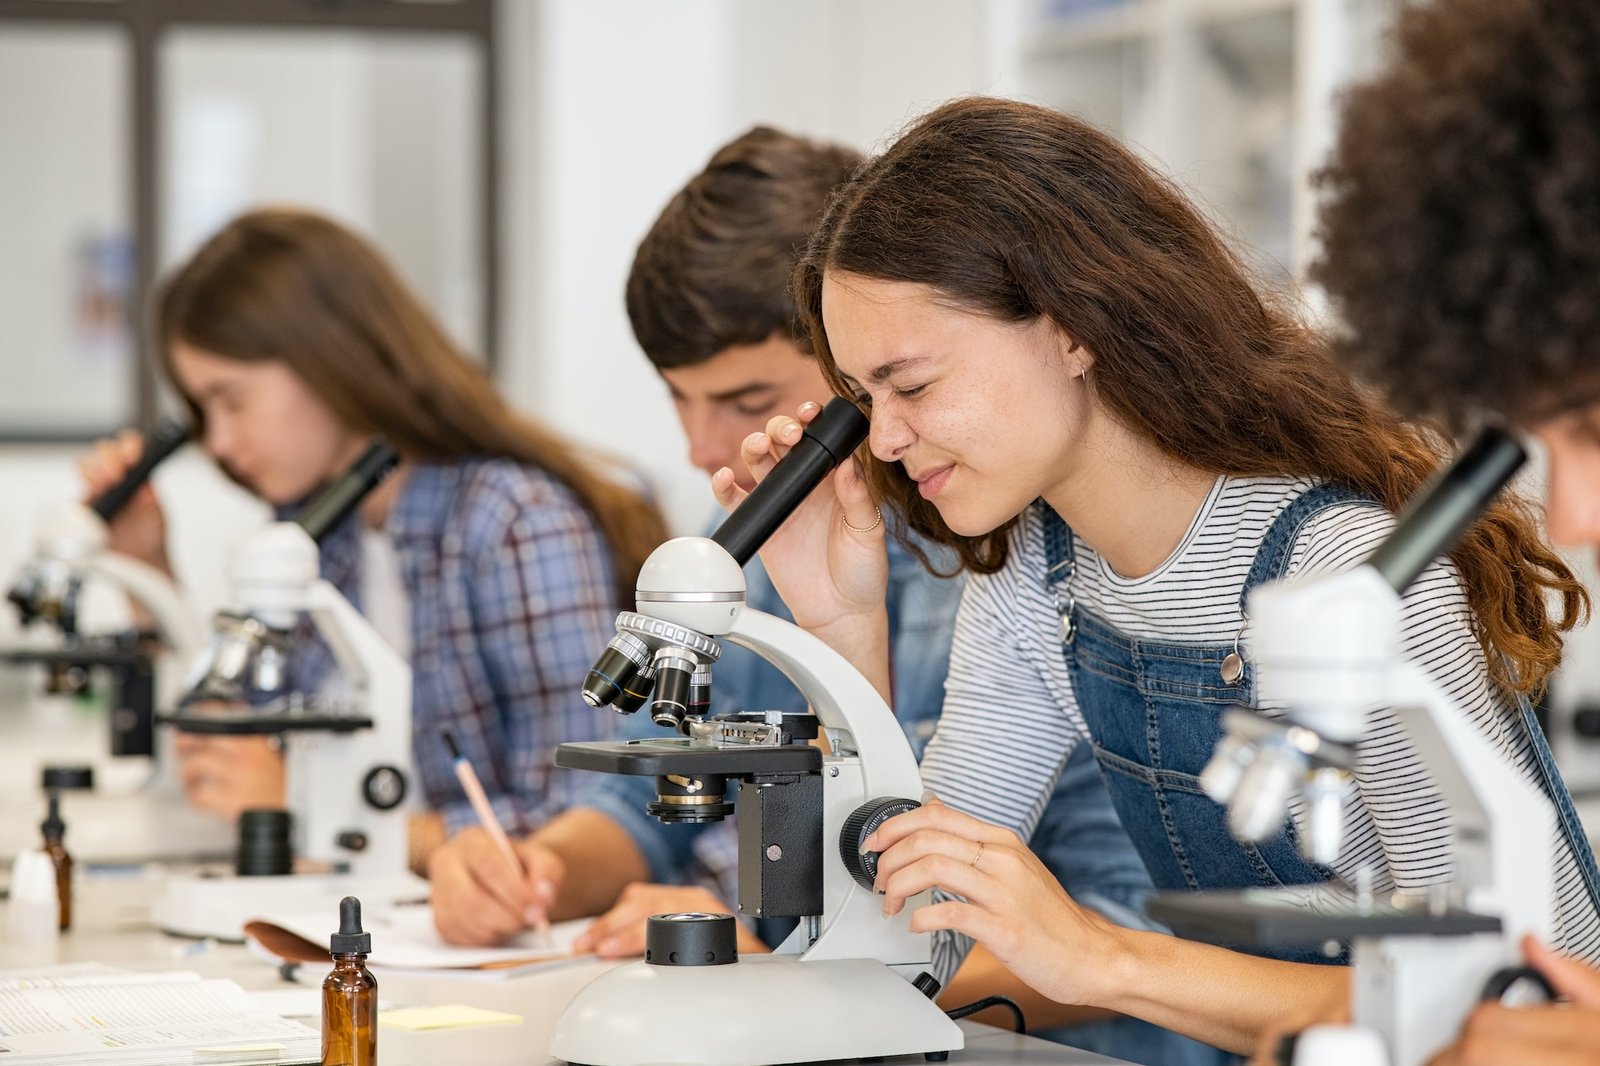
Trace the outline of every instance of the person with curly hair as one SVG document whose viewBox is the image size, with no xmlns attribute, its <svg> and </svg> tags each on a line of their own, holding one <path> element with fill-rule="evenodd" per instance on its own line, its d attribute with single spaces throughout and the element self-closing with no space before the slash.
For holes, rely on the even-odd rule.
<svg viewBox="0 0 1600 1066">
<path fill-rule="evenodd" d="M 1343 326 L 1334 348 L 1344 364 L 1403 412 L 1459 430 L 1489 419 L 1522 427 L 1543 442 L 1548 459 L 1547 530 L 1556 543 L 1600 546 L 1600 210 L 1600 5 L 1584 0 L 1441 0 L 1404 11 L 1396 26 L 1393 60 L 1376 78 L 1347 94 L 1334 156 L 1323 174 L 1322 253 L 1311 274 L 1325 288 Z M 1437 1065 L 1595 1066 L 1600 1063 L 1600 972 L 1530 941 L 1524 951 L 1569 1003 L 1535 1007 L 1480 1006 L 1455 1043 L 1438 1055 Z"/>
<path fill-rule="evenodd" d="M 1386 410 L 1331 360 L 1321 336 L 1252 276 L 1197 208 L 1123 144 L 1084 121 L 1023 102 L 971 97 L 929 112 L 836 191 L 794 275 L 796 301 L 829 385 L 870 411 L 869 455 L 842 466 L 764 545 L 762 561 L 795 618 L 889 693 L 883 508 L 957 555 L 970 574 L 957 620 L 941 720 L 921 765 L 934 801 L 888 821 L 870 837 L 887 914 L 935 888 L 910 927 L 934 933 L 933 977 L 946 979 L 974 941 L 1050 1000 L 1115 1009 L 1232 1051 L 1248 1052 L 1276 1019 L 1349 986 L 1349 971 L 1317 952 L 1247 953 L 1111 925 L 1073 899 L 1024 844 L 1067 757 L 1090 745 L 1121 819 L 1159 889 L 1181 891 L 1371 880 L 1378 892 L 1424 893 L 1453 879 L 1446 805 L 1389 708 L 1375 709 L 1346 806 L 1347 847 L 1331 866 L 1301 856 L 1294 817 L 1264 845 L 1241 844 L 1196 780 L 1220 736 L 1220 714 L 1235 703 L 1281 715 L 1283 706 L 1258 690 L 1242 608 L 1261 581 L 1335 572 L 1360 563 L 1394 527 L 1393 513 L 1436 473 L 1448 449 L 1441 437 Z M 1441 686 L 1511 766 L 1538 767 L 1541 740 L 1525 703 L 1559 661 L 1561 638 L 1588 600 L 1523 503 L 1507 496 L 1488 509 L 1449 556 L 1431 565 L 1404 595 L 1401 652 Z M 1600 961 L 1597 875 L 1588 845 L 1566 825 L 1549 843 L 1560 892 L 1555 924 L 1561 949 Z M 744 441 L 740 458 L 758 481 L 797 440 L 814 404 Z M 746 495 L 727 468 L 712 483 L 725 508 Z M 1552 773 L 1546 794 L 1565 800 L 1566 789 Z"/>
</svg>

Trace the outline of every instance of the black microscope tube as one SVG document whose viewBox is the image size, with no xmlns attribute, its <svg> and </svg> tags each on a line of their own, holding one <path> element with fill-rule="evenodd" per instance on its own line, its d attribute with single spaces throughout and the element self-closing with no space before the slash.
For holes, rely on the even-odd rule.
<svg viewBox="0 0 1600 1066">
<path fill-rule="evenodd" d="M 1394 530 L 1366 561 L 1398 592 L 1403 592 L 1424 568 L 1455 545 L 1456 541 L 1486 507 L 1526 459 L 1526 451 L 1515 437 L 1500 428 L 1487 427 L 1434 481 L 1409 501 Z"/>
<path fill-rule="evenodd" d="M 139 461 L 128 470 L 118 482 L 92 499 L 88 505 L 103 521 L 110 522 L 127 504 L 148 479 L 157 466 L 189 440 L 190 431 L 187 425 L 174 419 L 161 424 L 147 439 Z"/>
<path fill-rule="evenodd" d="M 343 474 L 316 495 L 304 506 L 295 519 L 315 541 L 319 541 L 345 518 L 399 463 L 399 457 L 387 443 L 375 440 Z"/>
<path fill-rule="evenodd" d="M 741 566 L 747 564 L 767 539 L 831 471 L 847 458 L 866 437 L 870 427 L 869 419 L 851 401 L 837 396 L 805 430 L 802 438 L 710 537 L 728 551 Z"/>
</svg>

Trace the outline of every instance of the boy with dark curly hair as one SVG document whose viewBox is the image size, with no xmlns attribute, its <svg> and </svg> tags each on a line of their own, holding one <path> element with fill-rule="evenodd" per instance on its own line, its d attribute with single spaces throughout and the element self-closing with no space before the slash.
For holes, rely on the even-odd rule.
<svg viewBox="0 0 1600 1066">
<path fill-rule="evenodd" d="M 1406 11 L 1399 20 L 1393 61 L 1380 77 L 1349 94 L 1334 158 L 1321 177 L 1327 197 L 1322 216 L 1322 260 L 1312 269 L 1346 327 L 1338 346 L 1349 368 L 1382 390 L 1404 413 L 1438 420 L 1459 432 L 1487 418 L 1511 422 L 1541 439 L 1549 455 L 1548 531 L 1557 543 L 1600 545 L 1600 92 L 1600 5 L 1589 0 L 1444 0 Z M 1532 1008 L 1481 1006 L 1431 1066 L 1513 1062 L 1523 1066 L 1593 1066 L 1600 1063 L 1600 973 L 1529 940 L 1527 955 L 1570 1003 Z"/>
</svg>

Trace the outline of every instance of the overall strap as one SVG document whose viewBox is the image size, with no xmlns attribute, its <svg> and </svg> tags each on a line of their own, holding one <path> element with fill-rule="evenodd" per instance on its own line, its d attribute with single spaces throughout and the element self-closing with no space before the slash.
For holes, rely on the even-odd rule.
<svg viewBox="0 0 1600 1066">
<path fill-rule="evenodd" d="M 1075 566 L 1075 555 L 1071 530 L 1052 507 L 1039 502 L 1035 505 L 1043 516 L 1044 533 L 1047 562 L 1047 581 L 1051 586 L 1072 577 Z"/>
<path fill-rule="evenodd" d="M 1278 516 L 1265 534 L 1241 591 L 1240 610 L 1243 616 L 1249 592 L 1258 585 L 1280 579 L 1285 575 L 1297 541 L 1306 523 L 1318 514 L 1332 507 L 1352 503 L 1381 507 L 1381 503 L 1367 495 L 1348 488 L 1330 483 L 1321 483 L 1308 489 L 1291 502 Z"/>
</svg>

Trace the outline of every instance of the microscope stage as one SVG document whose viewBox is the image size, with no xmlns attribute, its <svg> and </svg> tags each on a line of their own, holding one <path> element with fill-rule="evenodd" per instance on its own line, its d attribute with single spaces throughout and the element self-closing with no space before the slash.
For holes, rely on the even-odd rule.
<svg viewBox="0 0 1600 1066">
<path fill-rule="evenodd" d="M 1403 907 L 1388 903 L 1360 903 L 1354 898 L 1309 897 L 1305 886 L 1286 888 L 1207 892 L 1164 892 L 1152 898 L 1146 908 L 1150 917 L 1167 925 L 1178 935 L 1193 940 L 1231 945 L 1277 946 L 1310 945 L 1383 936 L 1454 936 L 1500 932 L 1501 919 L 1454 908 L 1434 912 L 1424 904 Z"/>
</svg>

